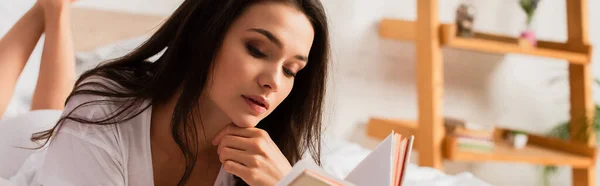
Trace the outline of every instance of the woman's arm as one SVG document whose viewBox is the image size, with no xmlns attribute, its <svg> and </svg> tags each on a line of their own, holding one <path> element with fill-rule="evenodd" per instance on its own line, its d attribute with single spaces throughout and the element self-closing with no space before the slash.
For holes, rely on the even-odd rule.
<svg viewBox="0 0 600 186">
<path fill-rule="evenodd" d="M 0 89 L 3 89 L 0 92 L 0 116 L 4 113 L 13 93 L 19 76 L 36 45 L 44 30 L 44 14 L 41 6 L 37 2 L 9 31 L 0 41 Z"/>
<path fill-rule="evenodd" d="M 70 11 L 69 7 L 72 1 L 70 0 L 38 0 L 44 9 L 45 31 L 45 39 L 37 84 L 33 95 L 31 110 L 42 109 L 63 109 L 65 100 L 72 90 L 75 80 L 75 57 L 71 31 L 70 18 Z"/>
</svg>

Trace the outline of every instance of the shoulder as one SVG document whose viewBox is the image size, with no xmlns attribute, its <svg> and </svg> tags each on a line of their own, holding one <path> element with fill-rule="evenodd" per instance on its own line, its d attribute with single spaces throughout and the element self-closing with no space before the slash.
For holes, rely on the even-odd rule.
<svg viewBox="0 0 600 186">
<path fill-rule="evenodd" d="M 102 86 L 110 83 L 112 81 L 105 78 L 97 77 L 91 77 L 84 80 L 75 87 L 73 95 L 68 98 L 64 109 L 60 119 L 65 120 L 61 125 L 59 131 L 64 131 L 69 132 L 78 137 L 102 131 L 110 130 L 113 128 L 108 125 L 99 125 L 93 123 L 104 120 L 117 110 L 117 106 L 111 103 L 111 98 L 94 93 L 106 91 Z"/>
<path fill-rule="evenodd" d="M 44 167 L 40 174 L 45 183 L 63 183 L 61 182 L 54 182 L 56 177 L 60 181 L 66 180 L 75 185 L 88 185 L 86 181 L 99 179 L 98 185 L 122 185 L 122 182 L 127 183 L 131 174 L 139 174 L 146 177 L 152 173 L 147 173 L 152 159 L 148 159 L 150 151 L 149 134 L 151 108 L 144 110 L 138 115 L 131 119 L 121 122 L 117 121 L 123 119 L 120 115 L 115 118 L 115 114 L 121 114 L 121 101 L 111 97 L 103 96 L 105 94 L 93 94 L 94 91 L 104 92 L 107 86 L 114 86 L 109 79 L 95 77 L 83 81 L 73 90 L 83 92 L 70 97 L 67 102 L 61 117 L 61 121 L 56 129 L 48 146 Z M 65 173 L 63 166 L 70 165 Z M 88 170 L 80 173 L 81 168 Z M 146 100 L 143 105 L 150 104 Z M 63 171 L 58 173 L 54 170 Z"/>
<path fill-rule="evenodd" d="M 122 88 L 113 81 L 102 77 L 94 76 L 83 80 L 76 87 L 74 91 L 76 93 L 68 99 L 61 117 L 63 121 L 56 134 L 63 133 L 69 133 L 74 136 L 86 140 L 102 140 L 102 143 L 118 143 L 119 136 L 123 135 L 119 129 L 122 128 L 123 124 L 139 121 L 135 119 L 122 122 L 118 121 L 127 112 L 123 112 L 122 105 L 127 100 L 108 97 L 106 94 Z M 145 102 L 137 108 L 141 109 L 145 105 L 150 103 Z M 132 112 L 145 112 L 143 111 L 134 109 Z"/>
</svg>

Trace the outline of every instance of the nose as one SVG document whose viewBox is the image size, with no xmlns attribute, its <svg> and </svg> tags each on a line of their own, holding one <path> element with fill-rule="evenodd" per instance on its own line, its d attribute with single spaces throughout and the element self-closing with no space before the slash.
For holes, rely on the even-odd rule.
<svg viewBox="0 0 600 186">
<path fill-rule="evenodd" d="M 277 92 L 283 80 L 283 70 L 281 66 L 279 65 L 271 65 L 274 67 L 269 67 L 264 69 L 259 76 L 257 82 L 261 88 L 269 91 L 276 92 Z"/>
</svg>

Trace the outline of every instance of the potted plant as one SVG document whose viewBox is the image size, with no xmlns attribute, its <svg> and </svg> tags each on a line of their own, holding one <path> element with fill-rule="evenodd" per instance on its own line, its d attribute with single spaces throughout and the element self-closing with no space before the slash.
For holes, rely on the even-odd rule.
<svg viewBox="0 0 600 186">
<path fill-rule="evenodd" d="M 536 36 L 534 31 L 531 27 L 531 23 L 535 14 L 535 12 L 538 6 L 540 0 L 520 0 L 520 5 L 527 17 L 526 20 L 526 26 L 525 30 L 521 33 L 520 37 L 530 42 L 532 46 L 536 46 L 537 41 Z"/>
<path fill-rule="evenodd" d="M 564 140 L 568 140 L 571 134 L 569 129 L 570 121 L 566 121 L 561 123 L 550 130 L 547 136 L 555 137 Z M 593 120 L 592 125 L 585 125 L 583 126 L 589 126 L 584 128 L 576 134 L 584 134 L 589 131 L 593 131 L 597 134 L 600 134 L 600 105 L 596 103 L 595 108 L 595 114 Z M 542 174 L 542 180 L 545 186 L 549 186 L 550 182 L 550 176 L 554 174 L 558 171 L 558 166 L 544 166 Z M 596 135 L 596 142 L 600 144 L 600 135 Z M 597 85 L 600 85 L 600 80 L 596 79 L 595 81 Z"/>
</svg>

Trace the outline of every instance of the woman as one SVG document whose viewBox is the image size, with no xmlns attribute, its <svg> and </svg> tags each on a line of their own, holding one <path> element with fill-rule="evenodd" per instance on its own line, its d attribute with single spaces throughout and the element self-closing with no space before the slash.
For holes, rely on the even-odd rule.
<svg viewBox="0 0 600 186">
<path fill-rule="evenodd" d="M 259 1 L 223 0 L 186 0 L 150 39 L 130 54 L 102 65 L 85 73 L 77 80 L 75 90 L 69 95 L 62 117 L 53 129 L 35 134 L 32 140 L 48 140 L 44 164 L 36 174 L 41 185 L 229 185 L 234 184 L 273 185 L 291 170 L 291 165 L 301 158 L 305 151 L 309 151 L 315 160 L 319 161 L 322 102 L 324 98 L 329 46 L 326 16 L 319 0 L 281 0 Z M 164 50 L 164 54 L 155 62 L 145 61 Z"/>
</svg>

